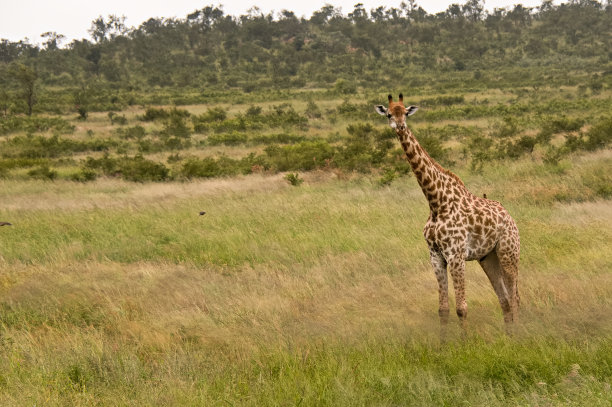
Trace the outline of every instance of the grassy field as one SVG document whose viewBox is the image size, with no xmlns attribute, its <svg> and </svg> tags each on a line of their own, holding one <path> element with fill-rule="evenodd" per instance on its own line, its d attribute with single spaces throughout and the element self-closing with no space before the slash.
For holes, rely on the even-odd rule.
<svg viewBox="0 0 612 407">
<path fill-rule="evenodd" d="M 609 406 L 612 402 L 612 201 L 599 198 L 588 183 L 609 181 L 612 153 L 608 150 L 570 156 L 553 169 L 533 158 L 496 162 L 477 173 L 459 165 L 457 171 L 471 191 L 502 201 L 518 222 L 522 243 L 520 282 L 521 300 L 520 321 L 513 337 L 506 337 L 498 302 L 482 270 L 473 262 L 467 266 L 468 335 L 462 339 L 456 318 L 452 318 L 448 343 L 439 343 L 436 284 L 421 231 L 427 216 L 427 204 L 413 177 L 403 176 L 387 186 L 381 186 L 376 175 L 356 175 L 329 170 L 302 174 L 305 183 L 293 188 L 281 175 L 252 175 L 190 182 L 134 183 L 104 177 L 88 183 L 0 178 L 0 219 L 14 224 L 0 229 L 0 405 L 328 405 L 332 406 L 379 405 L 574 405 Z"/>
</svg>

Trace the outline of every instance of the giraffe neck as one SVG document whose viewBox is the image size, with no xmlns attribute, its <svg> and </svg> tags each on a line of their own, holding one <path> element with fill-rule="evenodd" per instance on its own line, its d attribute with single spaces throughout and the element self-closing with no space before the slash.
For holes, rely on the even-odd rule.
<svg viewBox="0 0 612 407">
<path fill-rule="evenodd" d="M 462 194 L 467 192 L 466 188 L 458 178 L 448 171 L 442 168 L 420 145 L 412 133 L 408 128 L 404 130 L 397 130 L 397 134 L 402 146 L 417 180 L 429 204 L 430 210 L 433 215 L 438 214 L 444 207 L 448 205 Z"/>
</svg>

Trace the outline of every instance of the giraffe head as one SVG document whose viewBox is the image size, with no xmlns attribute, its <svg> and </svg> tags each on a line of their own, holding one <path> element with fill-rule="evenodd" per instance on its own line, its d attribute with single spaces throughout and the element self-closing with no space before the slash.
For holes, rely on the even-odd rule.
<svg viewBox="0 0 612 407">
<path fill-rule="evenodd" d="M 387 116 L 389 120 L 389 125 L 396 130 L 406 130 L 406 117 L 412 115 L 418 110 L 418 106 L 413 106 L 405 107 L 403 103 L 403 96 L 400 92 L 398 102 L 393 102 L 391 95 L 388 95 L 389 105 L 387 109 L 382 105 L 375 106 L 375 110 L 381 115 Z"/>
</svg>

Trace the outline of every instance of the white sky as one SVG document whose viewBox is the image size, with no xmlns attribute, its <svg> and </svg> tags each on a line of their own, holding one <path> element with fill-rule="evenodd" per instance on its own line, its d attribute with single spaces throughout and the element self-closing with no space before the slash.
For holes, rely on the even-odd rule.
<svg viewBox="0 0 612 407">
<path fill-rule="evenodd" d="M 205 6 L 222 4 L 225 14 L 239 16 L 255 5 L 265 13 L 273 11 L 277 13 L 284 9 L 292 11 L 299 17 L 310 17 L 313 11 L 320 10 L 326 3 L 341 8 L 343 14 L 347 14 L 353 10 L 355 4 L 361 2 L 368 11 L 379 6 L 398 7 L 402 0 L 395 0 L 388 2 L 381 0 L 314 0 L 293 2 L 285 0 L 228 0 L 216 3 L 199 0 L 140 0 L 136 1 L 124 0 L 0 0 L 0 38 L 16 41 L 28 38 L 31 43 L 42 43 L 40 36 L 43 32 L 53 31 L 66 36 L 65 45 L 74 39 L 90 38 L 88 31 L 92 21 L 100 15 L 105 17 L 110 14 L 127 17 L 125 21 L 128 27 L 137 26 L 152 17 L 174 17 L 183 18 L 190 13 Z M 417 4 L 431 14 L 446 10 L 450 3 L 464 4 L 467 0 L 417 0 Z M 489 10 L 500 7 L 511 7 L 515 4 L 522 4 L 527 7 L 540 6 L 542 0 L 485 0 L 485 8 Z"/>
</svg>

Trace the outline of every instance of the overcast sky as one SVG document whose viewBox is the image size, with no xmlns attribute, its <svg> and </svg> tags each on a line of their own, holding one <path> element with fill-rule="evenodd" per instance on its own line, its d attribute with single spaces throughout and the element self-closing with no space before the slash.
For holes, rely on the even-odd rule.
<svg viewBox="0 0 612 407">
<path fill-rule="evenodd" d="M 361 2 L 367 10 L 383 5 L 387 7 L 398 7 L 402 0 L 385 1 L 381 0 L 311 0 L 307 1 L 267 0 L 234 0 L 216 3 L 194 0 L 140 0 L 136 1 L 124 0 L 0 0 L 0 38 L 16 41 L 28 38 L 31 43 L 41 43 L 41 33 L 53 31 L 66 36 L 65 44 L 74 39 L 90 38 L 87 31 L 96 17 L 112 14 L 126 17 L 125 23 L 128 27 L 137 26 L 152 17 L 173 17 L 184 18 L 187 14 L 211 4 L 217 6 L 222 3 L 225 14 L 239 16 L 255 5 L 265 13 L 272 11 L 279 12 L 284 9 L 292 11 L 298 16 L 310 17 L 313 11 L 320 10 L 326 3 L 340 8 L 345 15 L 352 11 L 354 4 Z M 464 4 L 467 0 L 417 0 L 417 4 L 424 8 L 429 13 L 435 13 L 446 10 L 449 4 L 454 3 Z M 534 7 L 541 4 L 542 0 L 485 0 L 485 8 L 489 10 L 500 7 L 511 7 L 515 4 L 522 4 L 528 7 Z"/>
</svg>

